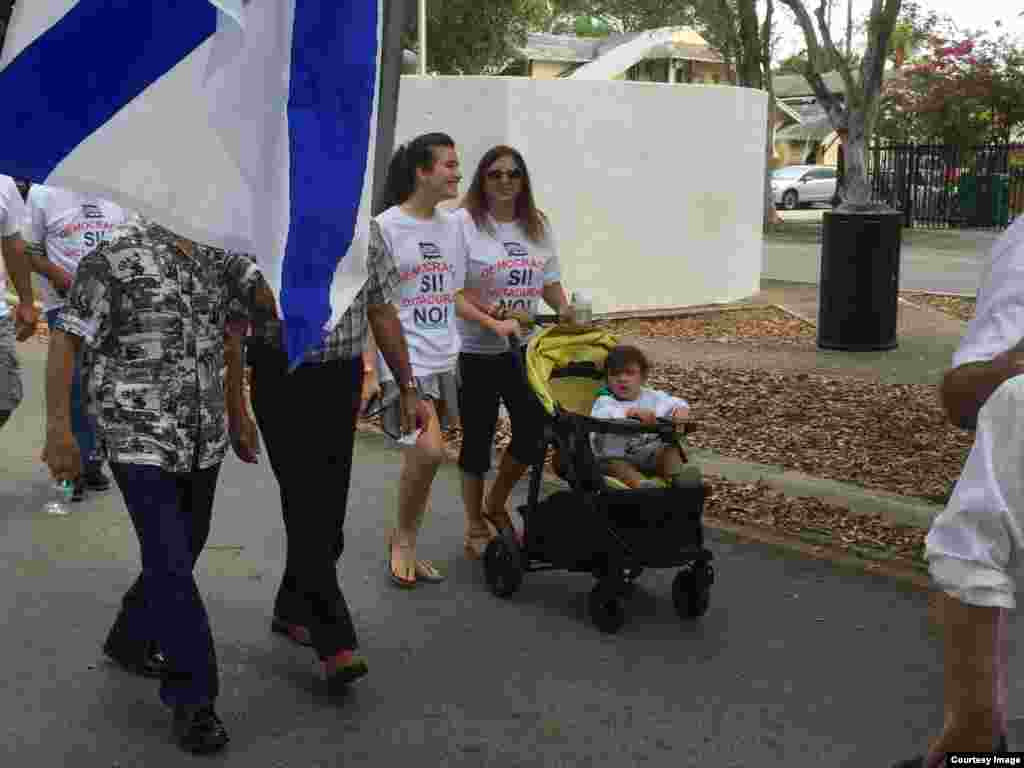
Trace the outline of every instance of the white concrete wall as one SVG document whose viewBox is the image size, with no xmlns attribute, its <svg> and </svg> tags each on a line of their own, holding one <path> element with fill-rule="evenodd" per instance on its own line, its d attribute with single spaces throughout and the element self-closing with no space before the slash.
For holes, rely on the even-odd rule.
<svg viewBox="0 0 1024 768">
<path fill-rule="evenodd" d="M 538 206 L 548 214 L 556 234 L 566 290 L 585 289 L 593 295 L 595 313 L 673 308 L 740 299 L 758 291 L 761 268 L 763 186 L 767 95 L 761 91 L 721 86 L 486 77 L 405 77 L 401 81 L 396 141 L 403 142 L 427 131 L 446 131 L 456 140 L 465 178 L 460 191 L 465 192 L 481 156 L 495 144 L 509 144 L 522 152 L 531 174 Z"/>
</svg>

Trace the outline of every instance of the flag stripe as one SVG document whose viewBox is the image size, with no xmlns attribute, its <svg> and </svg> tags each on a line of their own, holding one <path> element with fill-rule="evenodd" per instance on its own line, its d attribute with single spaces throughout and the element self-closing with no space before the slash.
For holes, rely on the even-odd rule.
<svg viewBox="0 0 1024 768">
<path fill-rule="evenodd" d="M 370 142 L 371 120 L 377 83 L 378 25 L 378 3 L 365 1 L 325 4 L 297 1 L 295 11 L 288 113 L 290 160 L 290 228 L 282 267 L 281 300 L 290 365 L 298 365 L 305 351 L 321 342 L 331 313 L 330 292 L 336 269 L 353 241 L 364 185 Z"/>
<path fill-rule="evenodd" d="M 209 38 L 216 30 L 216 10 L 208 0 L 161 0 L 157 2 L 126 2 L 115 0 L 81 0 L 67 14 L 23 50 L 7 67 L 0 71 L 0 92 L 4 96 L 6 116 L 0 123 L 0 145 L 12 149 L 4 159 L 4 173 L 42 183 L 65 157 L 127 104 Z M 188 119 L 185 114 L 167 119 Z"/>
</svg>

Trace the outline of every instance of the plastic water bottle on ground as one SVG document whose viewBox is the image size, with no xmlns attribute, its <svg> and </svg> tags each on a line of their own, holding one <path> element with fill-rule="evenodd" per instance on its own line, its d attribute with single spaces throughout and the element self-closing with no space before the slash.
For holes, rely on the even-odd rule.
<svg viewBox="0 0 1024 768">
<path fill-rule="evenodd" d="M 49 497 L 44 507 L 44 511 L 47 515 L 56 516 L 66 516 L 70 514 L 70 505 L 73 492 L 73 482 L 66 480 L 62 481 L 56 481 L 52 484 Z"/>
</svg>

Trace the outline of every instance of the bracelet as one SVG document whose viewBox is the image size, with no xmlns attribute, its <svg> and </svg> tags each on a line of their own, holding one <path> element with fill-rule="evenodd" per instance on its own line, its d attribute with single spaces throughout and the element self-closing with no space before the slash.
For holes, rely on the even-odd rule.
<svg viewBox="0 0 1024 768">
<path fill-rule="evenodd" d="M 364 375 L 373 373 L 375 372 L 375 368 L 371 366 L 364 366 L 363 369 L 363 373 Z"/>
</svg>

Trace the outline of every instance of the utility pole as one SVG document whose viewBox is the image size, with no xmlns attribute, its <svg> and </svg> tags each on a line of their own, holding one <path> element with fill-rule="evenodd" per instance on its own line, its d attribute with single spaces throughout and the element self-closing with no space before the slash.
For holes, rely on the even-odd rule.
<svg viewBox="0 0 1024 768">
<path fill-rule="evenodd" d="M 418 22 L 419 44 L 419 74 L 424 77 L 427 73 L 427 25 L 426 0 L 418 0 Z"/>
</svg>

